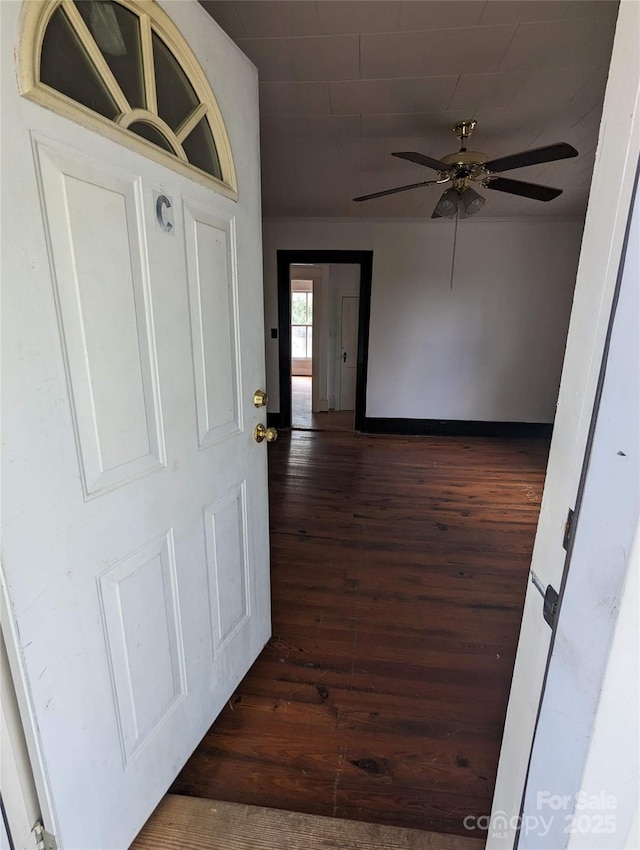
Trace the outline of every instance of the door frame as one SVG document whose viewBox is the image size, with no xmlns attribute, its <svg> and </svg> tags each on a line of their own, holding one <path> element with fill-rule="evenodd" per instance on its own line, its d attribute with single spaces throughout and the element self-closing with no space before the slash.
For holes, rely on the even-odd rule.
<svg viewBox="0 0 640 850">
<path fill-rule="evenodd" d="M 35 823 L 41 819 L 41 810 L 22 720 L 9 659 L 3 626 L 7 624 L 8 613 L 0 600 L 0 751 L 2 755 L 2 780 L 0 784 L 0 812 L 8 838 L 8 848 L 18 847 L 27 850 L 36 850 L 36 839 L 33 831 Z"/>
<path fill-rule="evenodd" d="M 620 4 L 584 229 L 555 421 L 541 510 L 530 568 L 543 586 L 564 587 L 563 574 L 568 559 L 562 537 L 569 508 L 575 509 L 584 465 L 602 365 L 627 226 L 640 147 L 640 79 L 637 60 L 638 5 L 632 0 L 624 0 Z M 532 581 L 528 581 L 501 746 L 491 815 L 501 828 L 489 829 L 486 850 L 511 850 L 518 845 L 517 818 L 520 813 L 552 635 L 542 616 L 542 601 Z"/>
<path fill-rule="evenodd" d="M 529 753 L 516 830 L 517 842 L 520 837 L 534 751 L 542 714 L 552 660 L 557 637 L 559 620 L 562 614 L 562 605 L 567 589 L 577 531 L 594 448 L 594 443 L 599 416 L 606 415 L 607 409 L 601 405 L 620 292 L 624 276 L 625 266 L 640 172 L 640 160 L 636 170 L 614 292 L 608 322 L 589 427 L 576 498 L 570 523 L 566 530 L 566 555 L 564 561 L 555 612 L 551 627 L 551 633 Z M 631 568 L 628 562 L 627 569 Z"/>
<path fill-rule="evenodd" d="M 280 412 L 269 417 L 280 428 L 291 428 L 292 398 L 290 318 L 291 313 L 290 278 L 290 266 L 304 264 L 354 264 L 360 266 L 360 299 L 359 303 L 357 357 L 355 415 L 355 430 L 364 431 L 366 415 L 366 394 L 368 370 L 368 357 L 373 261 L 373 251 L 357 250 L 296 250 L 277 250 L 278 326 L 279 354 L 279 394 Z"/>
</svg>

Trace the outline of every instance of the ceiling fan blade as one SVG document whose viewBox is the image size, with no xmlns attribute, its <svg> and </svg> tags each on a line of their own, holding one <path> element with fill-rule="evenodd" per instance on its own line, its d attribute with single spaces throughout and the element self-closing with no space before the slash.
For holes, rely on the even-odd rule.
<svg viewBox="0 0 640 850">
<path fill-rule="evenodd" d="M 555 144 L 521 152 L 485 162 L 485 168 L 492 172 L 501 172 L 522 167 L 574 157 L 578 155 L 578 151 L 566 142 Z"/>
<path fill-rule="evenodd" d="M 410 184 L 388 190 L 386 190 L 359 197 L 353 198 L 353 202 L 360 202 L 401 192 L 423 186 L 433 185 L 439 181 L 424 181 L 419 183 Z"/>
<path fill-rule="evenodd" d="M 488 179 L 484 184 L 485 188 L 521 196 L 542 201 L 550 201 L 562 194 L 563 190 L 538 184 L 504 178 Z"/>
<path fill-rule="evenodd" d="M 413 162 L 433 169 L 437 171 L 448 171 L 449 167 L 444 163 L 417 152 L 393 152 L 392 156 L 405 159 Z"/>
</svg>

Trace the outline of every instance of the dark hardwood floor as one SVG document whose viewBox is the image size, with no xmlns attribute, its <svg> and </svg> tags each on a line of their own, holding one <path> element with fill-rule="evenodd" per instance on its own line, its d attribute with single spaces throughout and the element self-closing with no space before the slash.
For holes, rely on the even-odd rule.
<svg viewBox="0 0 640 850">
<path fill-rule="evenodd" d="M 285 433 L 269 448 L 272 540 L 273 637 L 171 788 L 175 793 L 435 831 L 466 834 L 463 817 L 489 813 L 548 449 L 547 441 L 446 437 L 409 438 L 302 432 Z"/>
</svg>

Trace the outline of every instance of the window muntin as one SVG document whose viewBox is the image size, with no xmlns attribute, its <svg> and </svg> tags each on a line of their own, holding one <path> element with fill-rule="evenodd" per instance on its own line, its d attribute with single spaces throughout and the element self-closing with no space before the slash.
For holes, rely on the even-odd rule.
<svg viewBox="0 0 640 850">
<path fill-rule="evenodd" d="M 217 149 L 211 132 L 211 128 L 205 118 L 202 118 L 194 127 L 187 137 L 183 140 L 182 144 L 189 162 L 205 171 L 209 173 L 214 173 L 220 170 L 220 166 Z"/>
<path fill-rule="evenodd" d="M 167 15 L 154 2 L 135 0 L 48 0 L 28 4 L 23 27 L 20 76 L 22 94 L 118 139 L 118 132 L 142 139 L 148 156 L 161 161 L 173 160 L 173 167 L 180 171 L 196 169 L 193 178 L 206 183 L 205 177 L 211 178 L 222 193 L 237 200 L 236 181 L 228 138 L 217 103 L 203 72 L 184 40 Z"/>
<path fill-rule="evenodd" d="M 153 54 L 156 82 L 157 113 L 175 131 L 193 111 L 199 104 L 199 100 L 187 77 L 167 47 L 154 32 L 152 38 Z"/>
<path fill-rule="evenodd" d="M 112 72 L 132 108 L 147 108 L 145 93 L 140 21 L 138 16 L 117 2 L 105 2 L 101 0 L 74 0 L 75 5 L 96 42 Z"/>
<path fill-rule="evenodd" d="M 165 135 L 159 129 L 144 121 L 141 120 L 132 122 L 129 126 L 128 129 L 140 136 L 155 144 L 170 153 L 174 153 Z"/>
<path fill-rule="evenodd" d="M 73 100 L 109 119 L 116 120 L 119 112 L 118 106 L 98 73 L 85 48 L 62 8 L 58 7 L 52 16 L 44 36 L 41 54 L 40 73 L 41 80 L 55 90 L 63 92 Z"/>
</svg>

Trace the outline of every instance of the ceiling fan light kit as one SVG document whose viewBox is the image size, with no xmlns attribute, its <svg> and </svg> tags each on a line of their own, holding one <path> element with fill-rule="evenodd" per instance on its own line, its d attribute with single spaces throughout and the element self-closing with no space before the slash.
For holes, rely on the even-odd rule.
<svg viewBox="0 0 640 850">
<path fill-rule="evenodd" d="M 436 205 L 431 218 L 440 218 L 444 217 L 453 218 L 457 214 L 463 217 L 468 217 L 473 215 L 480 211 L 486 202 L 486 199 L 470 187 L 462 190 L 454 188 L 445 191 Z"/>
<path fill-rule="evenodd" d="M 457 191 L 454 187 L 445 191 L 436 205 L 434 213 L 437 213 L 438 217 L 454 217 L 458 209 L 459 201 L 459 196 Z"/>
<path fill-rule="evenodd" d="M 554 199 L 562 193 L 562 189 L 500 177 L 501 172 L 578 156 L 578 151 L 567 143 L 558 143 L 491 160 L 483 152 L 467 150 L 466 143 L 478 123 L 472 118 L 457 123 L 453 129 L 461 144 L 459 151 L 448 155 L 438 160 L 417 152 L 395 152 L 391 155 L 434 169 L 438 175 L 436 180 L 419 182 L 354 198 L 356 203 L 429 185 L 452 183 L 453 187 L 446 190 L 436 205 L 432 218 L 452 217 L 461 211 L 468 216 L 479 212 L 487 200 L 469 185 L 474 183 L 488 189 L 546 202 Z"/>
<path fill-rule="evenodd" d="M 472 215 L 480 211 L 486 202 L 486 199 L 473 189 L 469 187 L 459 196 L 467 216 Z"/>
</svg>

